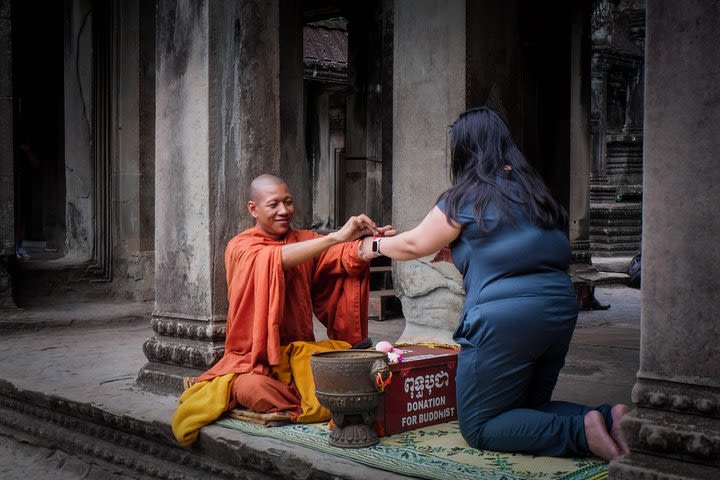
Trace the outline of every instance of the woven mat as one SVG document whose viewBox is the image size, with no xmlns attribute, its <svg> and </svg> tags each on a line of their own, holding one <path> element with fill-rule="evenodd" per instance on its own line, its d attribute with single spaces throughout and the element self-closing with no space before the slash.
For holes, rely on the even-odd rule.
<svg viewBox="0 0 720 480">
<path fill-rule="evenodd" d="M 372 447 L 356 449 L 344 449 L 330 446 L 328 442 L 329 434 L 327 424 L 293 424 L 271 428 L 230 418 L 226 418 L 216 421 L 217 425 L 255 435 L 269 437 L 306 447 L 387 471 L 427 479 L 448 479 L 519 480 L 542 479 L 573 480 L 595 480 L 607 478 L 608 463 L 597 458 L 565 458 L 543 457 L 476 450 L 468 447 L 462 438 L 456 421 L 432 426 L 382 438 L 380 443 Z"/>
</svg>

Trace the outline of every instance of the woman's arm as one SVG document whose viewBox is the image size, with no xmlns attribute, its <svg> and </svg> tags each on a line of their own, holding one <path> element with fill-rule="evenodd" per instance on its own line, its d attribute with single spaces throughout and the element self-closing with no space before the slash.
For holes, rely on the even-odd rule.
<svg viewBox="0 0 720 480">
<path fill-rule="evenodd" d="M 437 252 L 454 241 L 459 236 L 462 226 L 453 220 L 450 226 L 445 215 L 436 205 L 426 216 L 420 224 L 411 230 L 395 236 L 382 237 L 379 244 L 381 254 L 396 260 L 410 260 L 422 257 Z M 363 258 L 368 259 L 374 256 L 371 251 L 372 245 L 372 238 L 368 237 L 362 241 L 361 250 Z"/>
</svg>

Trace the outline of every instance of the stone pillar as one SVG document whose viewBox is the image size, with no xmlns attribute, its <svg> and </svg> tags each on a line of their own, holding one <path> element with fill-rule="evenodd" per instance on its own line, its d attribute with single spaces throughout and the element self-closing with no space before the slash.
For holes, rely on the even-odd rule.
<svg viewBox="0 0 720 480">
<path fill-rule="evenodd" d="M 606 136 L 607 102 L 608 65 L 601 53 L 594 53 L 591 62 L 591 70 L 592 74 L 591 83 L 591 117 L 590 124 L 592 128 L 592 137 L 593 165 L 592 172 L 594 179 L 600 179 L 601 183 L 605 183 L 604 174 L 605 174 Z"/>
<path fill-rule="evenodd" d="M 250 180 L 257 174 L 280 172 L 279 41 L 279 2 L 260 0 L 225 2 L 160 0 L 157 10 L 155 197 L 155 306 L 152 323 L 155 336 L 147 340 L 143 347 L 149 362 L 139 373 L 138 383 L 159 390 L 179 390 L 183 375 L 197 375 L 223 356 L 227 300 L 224 261 L 225 246 L 233 235 L 252 224 L 244 206 Z"/>
<path fill-rule="evenodd" d="M 465 2 L 461 0 L 399 0 L 394 4 L 394 71 L 393 94 L 394 111 L 393 124 L 393 218 L 396 226 L 401 232 L 417 225 L 434 205 L 438 195 L 450 185 L 447 164 L 449 156 L 448 127 L 465 108 Z M 407 326 L 400 341 L 423 341 L 449 342 L 461 310 L 464 297 L 460 275 L 452 265 L 445 263 L 430 264 L 428 258 L 407 262 L 393 262 L 393 276 L 402 304 Z"/>
<path fill-rule="evenodd" d="M 113 176 L 114 196 L 117 200 L 115 228 L 113 246 L 113 278 L 124 297 L 140 300 L 152 300 L 154 296 L 154 185 L 148 179 L 154 182 L 154 57 L 155 9 L 150 3 L 136 0 L 122 2 L 122 7 L 116 10 L 118 30 L 116 49 L 120 67 L 116 72 L 117 92 L 115 150 Z"/>
<path fill-rule="evenodd" d="M 66 198 L 66 231 L 65 252 L 68 259 L 81 262 L 90 259 L 92 246 L 94 241 L 93 222 L 93 111 L 93 88 L 92 35 L 93 17 L 91 0 L 69 0 L 66 9 L 64 63 L 64 126 Z"/>
<path fill-rule="evenodd" d="M 586 2 L 573 2 L 571 18 L 571 40 L 570 63 L 571 80 L 570 101 L 570 189 L 568 213 L 569 217 L 569 237 L 572 246 L 574 263 L 590 264 L 589 220 L 590 206 L 590 176 L 591 166 L 589 117 L 591 108 L 590 93 L 590 5 Z"/>
<path fill-rule="evenodd" d="M 720 289 L 720 256 L 717 251 L 720 234 L 720 217 L 715 213 L 720 201 L 720 135 L 720 85 L 717 80 L 720 76 L 720 9 L 716 2 L 657 0 L 647 3 L 646 69 L 645 74 L 645 166 L 643 185 L 643 264 L 640 367 L 633 393 L 635 408 L 623 421 L 623 428 L 632 452 L 610 464 L 610 477 L 619 479 L 715 479 L 720 477 L 720 327 L 716 311 Z"/>
<path fill-rule="evenodd" d="M 11 280 L 8 270 L 8 262 L 15 254 L 14 198 L 13 114 L 12 77 L 11 9 L 11 0 L 0 0 L 0 308 L 15 308 L 12 296 Z"/>
</svg>

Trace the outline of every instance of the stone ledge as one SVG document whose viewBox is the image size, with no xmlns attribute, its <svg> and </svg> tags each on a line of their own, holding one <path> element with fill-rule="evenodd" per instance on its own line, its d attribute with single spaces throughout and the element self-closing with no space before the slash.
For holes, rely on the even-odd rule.
<svg viewBox="0 0 720 480">
<path fill-rule="evenodd" d="M 640 407 L 623 417 L 622 428 L 628 443 L 633 451 L 675 460 L 681 463 L 689 462 L 715 468 L 716 472 L 720 473 L 720 419 L 645 408 Z"/>
<path fill-rule="evenodd" d="M 609 464 L 609 478 L 616 480 L 718 480 L 718 468 L 688 463 L 681 463 L 660 457 L 633 452 Z"/>
<path fill-rule="evenodd" d="M 146 419 L 139 415 L 121 415 L 95 405 L 68 400 L 58 396 L 19 389 L 9 382 L 0 379 L 0 428 L 6 432 L 16 432 L 15 438 L 33 439 L 33 444 L 52 447 L 63 451 L 115 465 L 126 475 L 137 479 L 154 478 L 179 480 L 203 478 L 214 479 L 327 479 L 334 478 L 363 479 L 371 478 L 395 480 L 408 478 L 300 447 L 215 426 L 209 426 L 202 429 L 197 442 L 190 447 L 182 448 L 172 437 L 169 421 L 172 412 L 167 412 L 167 419 Z"/>
<path fill-rule="evenodd" d="M 67 453 L 102 462 L 106 462 L 121 468 L 126 475 L 132 478 L 161 478 L 174 479 L 195 478 L 199 476 L 210 479 L 231 478 L 252 478 L 248 476 L 232 475 L 230 467 L 221 467 L 192 459 L 186 454 L 174 452 L 153 443 L 88 424 L 82 423 L 57 413 L 28 406 L 18 409 L 3 408 L 10 403 L 6 399 L 2 399 L 0 409 L 0 427 L 13 438 L 20 439 L 19 433 L 24 434 L 24 439 L 45 447 L 58 449 Z"/>
<path fill-rule="evenodd" d="M 633 257 L 633 255 L 627 256 L 618 256 L 604 257 L 596 255 L 593 255 L 592 259 L 592 263 L 600 272 L 610 272 L 627 274 L 628 268 Z"/>
<path fill-rule="evenodd" d="M 685 414 L 698 415 L 702 417 L 714 418 L 720 421 L 720 389 L 707 386 L 690 384 L 671 380 L 647 378 L 638 375 L 637 382 L 633 388 L 633 402 L 638 406 L 653 409 L 658 409 Z"/>
<path fill-rule="evenodd" d="M 626 274 L 622 273 L 606 272 L 597 271 L 595 272 L 577 272 L 573 278 L 574 279 L 585 281 L 597 286 L 618 285 L 627 285 L 630 277 Z"/>
<path fill-rule="evenodd" d="M 0 333 L 8 335 L 18 333 L 35 332 L 52 328 L 90 328 L 102 326 L 116 326 L 120 323 L 124 326 L 147 325 L 149 316 L 152 311 L 152 302 L 118 301 L 109 300 L 100 302 L 80 302 L 69 305 L 52 305 L 33 306 L 25 308 L 6 309 L 0 311 Z"/>
</svg>

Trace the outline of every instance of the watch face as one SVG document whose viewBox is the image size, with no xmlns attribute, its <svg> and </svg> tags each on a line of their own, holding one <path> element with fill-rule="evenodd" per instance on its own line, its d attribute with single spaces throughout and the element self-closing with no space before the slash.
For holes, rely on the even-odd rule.
<svg viewBox="0 0 720 480">
<path fill-rule="evenodd" d="M 377 253 L 378 249 L 378 243 L 377 239 L 374 239 L 372 245 L 372 251 L 373 253 Z"/>
</svg>

